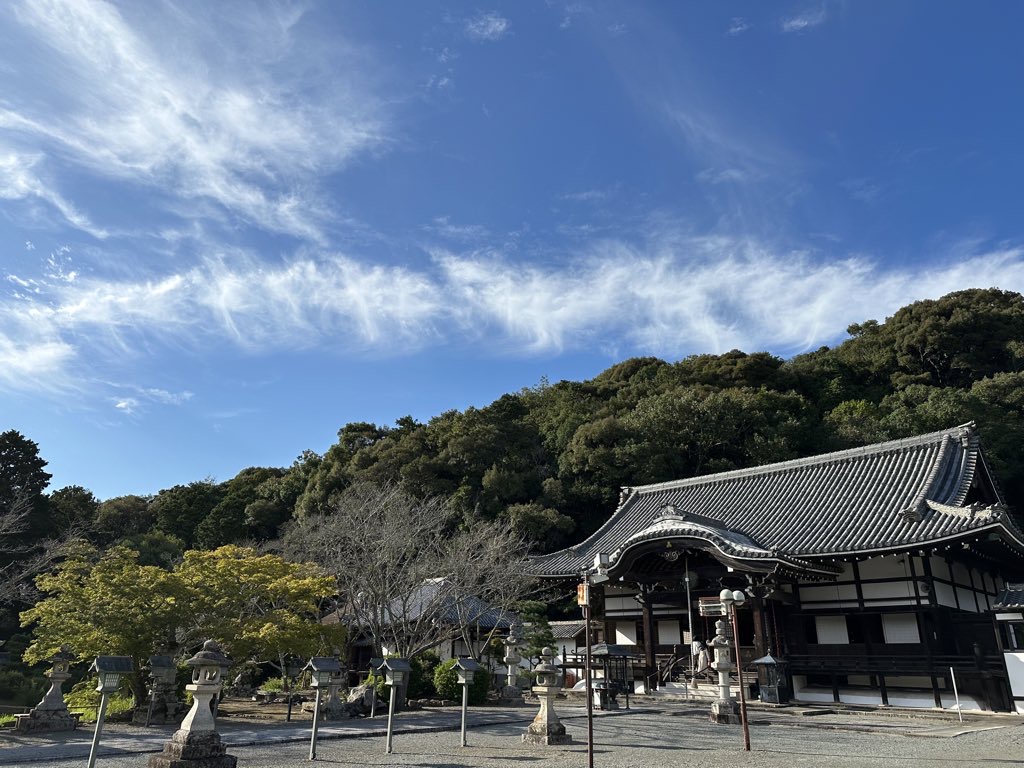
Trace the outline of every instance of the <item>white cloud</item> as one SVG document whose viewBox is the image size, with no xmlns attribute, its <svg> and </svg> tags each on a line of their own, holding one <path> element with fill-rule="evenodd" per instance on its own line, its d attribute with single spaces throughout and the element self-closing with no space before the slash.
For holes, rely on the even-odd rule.
<svg viewBox="0 0 1024 768">
<path fill-rule="evenodd" d="M 382 111 L 367 82 L 360 82 L 340 40 L 320 63 L 313 45 L 296 52 L 291 33 L 296 18 L 256 12 L 236 22 L 219 17 L 217 46 L 206 46 L 202 34 L 165 40 L 157 29 L 148 37 L 138 20 L 133 26 L 111 4 L 57 1 L 20 3 L 14 16 L 49 49 L 48 56 L 61 66 L 38 67 L 39 77 L 49 79 L 29 93 L 11 83 L 5 89 L 5 109 L 0 110 L 0 126 L 22 143 L 45 148 L 97 176 L 156 187 L 177 201 L 212 201 L 248 223 L 267 230 L 322 241 L 322 223 L 331 216 L 317 196 L 315 179 L 322 173 L 343 167 L 351 157 L 385 142 Z M 86 230 L 89 221 L 58 194 L 44 196 L 74 225 Z M 7 179 L 7 189 L 19 183 L 23 194 L 45 195 L 24 176 L 24 160 L 21 178 Z M 251 38 L 254 51 L 243 50 Z M 197 29 L 203 20 L 189 20 Z M 31 60 L 23 68 L 32 73 Z"/>
<path fill-rule="evenodd" d="M 737 36 L 750 29 L 752 25 L 742 17 L 733 17 L 730 22 L 730 25 L 726 33 L 731 36 Z"/>
<path fill-rule="evenodd" d="M 466 36 L 470 39 L 477 42 L 490 42 L 500 40 L 512 31 L 510 21 L 492 10 L 488 12 L 479 12 L 473 17 L 465 20 L 464 29 Z"/>
<path fill-rule="evenodd" d="M 28 155 L 0 147 L 0 199 L 14 200 L 37 199 L 44 201 L 56 209 L 67 222 L 76 228 L 100 239 L 107 238 L 108 232 L 104 229 L 94 226 L 88 217 L 76 209 L 76 207 L 42 181 L 35 171 L 35 167 L 43 159 L 40 153 Z M 30 241 L 26 241 L 26 250 L 33 250 L 34 246 Z M 4 125 L 0 115 L 0 128 Z"/>
<path fill-rule="evenodd" d="M 134 415 L 138 409 L 139 403 L 135 398 L 125 397 L 125 398 L 114 399 L 114 408 L 128 415 Z"/>
<path fill-rule="evenodd" d="M 825 22 L 827 16 L 825 7 L 822 6 L 816 9 L 811 9 L 797 15 L 785 18 L 780 23 L 781 28 L 784 33 L 799 33 L 820 25 Z"/>
<path fill-rule="evenodd" d="M 465 346 L 492 354 L 547 354 L 558 351 L 615 349 L 674 358 L 692 353 L 766 349 L 784 356 L 838 340 L 849 323 L 885 317 L 909 302 L 969 287 L 997 287 L 1024 292 L 1024 245 L 984 251 L 968 243 L 921 267 L 889 268 L 866 256 L 775 248 L 749 237 L 695 237 L 664 226 L 643 242 L 592 239 L 573 255 L 547 253 L 541 262 L 524 262 L 498 250 L 433 251 L 431 261 L 418 269 L 364 265 L 340 255 L 302 256 L 274 268 L 250 260 L 245 254 L 226 254 L 194 268 L 144 281 L 101 280 L 87 274 L 72 282 L 56 279 L 36 283 L 35 293 L 9 278 L 16 292 L 0 300 L 0 390 L 74 389 L 102 379 L 105 370 L 151 354 L 160 342 L 200 355 L 215 355 L 232 346 L 257 356 L 306 348 L 337 355 L 399 355 L 440 344 Z M 183 406 L 193 394 L 150 386 L 121 387 L 112 402 L 125 412 L 139 412 L 148 404 Z"/>
</svg>

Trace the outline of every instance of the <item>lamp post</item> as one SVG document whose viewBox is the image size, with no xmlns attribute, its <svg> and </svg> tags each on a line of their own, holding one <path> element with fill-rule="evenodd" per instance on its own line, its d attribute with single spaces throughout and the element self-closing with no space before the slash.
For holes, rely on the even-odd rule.
<svg viewBox="0 0 1024 768">
<path fill-rule="evenodd" d="M 455 667 L 459 683 L 463 688 L 461 722 L 461 747 L 467 746 L 466 733 L 466 727 L 468 704 L 468 691 L 476 673 L 484 670 L 473 658 L 458 658 L 455 663 Z"/>
<path fill-rule="evenodd" d="M 586 645 L 585 658 L 585 690 L 587 705 L 588 748 L 588 768 L 593 768 L 594 764 L 593 737 L 593 716 L 592 683 L 591 679 L 592 667 L 591 650 L 592 646 L 591 627 L 591 586 L 608 581 L 609 577 L 607 573 L 609 559 L 609 555 L 602 553 L 598 553 L 595 558 L 593 567 L 584 569 L 582 573 L 582 582 L 578 587 L 578 604 L 582 607 L 585 625 L 585 641 Z"/>
<path fill-rule="evenodd" d="M 735 654 L 740 705 L 740 716 L 743 733 L 745 751 L 750 751 L 750 739 L 745 702 L 745 695 L 743 686 L 738 631 L 737 608 L 745 602 L 746 596 L 741 590 L 731 591 L 724 588 L 720 594 L 720 599 L 724 607 L 728 618 L 731 622 Z"/>
<path fill-rule="evenodd" d="M 287 702 L 286 723 L 291 721 L 294 698 L 295 694 L 291 687 L 292 681 L 296 681 L 304 668 L 302 658 L 292 656 L 287 659 L 284 670 L 285 680 L 285 687 L 287 695 Z"/>
<path fill-rule="evenodd" d="M 396 689 L 403 685 L 411 671 L 411 666 L 408 660 L 400 658 L 387 658 L 383 660 L 382 669 L 385 675 L 385 682 L 390 688 L 390 693 L 386 744 L 386 754 L 392 754 L 393 717 L 396 703 Z"/>
<path fill-rule="evenodd" d="M 101 695 L 96 724 L 88 761 L 88 768 L 94 768 L 100 738 L 104 721 L 109 695 L 117 690 L 122 676 L 133 673 L 133 661 L 131 657 L 125 656 L 99 656 L 95 660 L 90 670 L 98 673 L 99 682 L 96 689 Z"/>
<path fill-rule="evenodd" d="M 322 691 L 329 687 L 332 677 L 340 671 L 340 663 L 334 657 L 312 657 L 305 668 L 311 671 L 312 685 L 316 693 L 314 708 L 309 757 L 311 761 L 316 759 L 316 744 L 322 695 Z"/>
</svg>

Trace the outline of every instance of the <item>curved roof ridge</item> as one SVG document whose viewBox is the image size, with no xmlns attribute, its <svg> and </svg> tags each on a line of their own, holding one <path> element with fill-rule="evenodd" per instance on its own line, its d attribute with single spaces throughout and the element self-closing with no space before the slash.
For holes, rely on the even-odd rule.
<svg viewBox="0 0 1024 768">
<path fill-rule="evenodd" d="M 678 480 L 646 485 L 634 486 L 629 489 L 634 493 L 638 493 L 686 487 L 690 485 L 722 481 L 833 463 L 866 456 L 870 456 L 936 442 L 945 438 L 960 439 L 964 436 L 975 436 L 975 422 L 971 421 L 955 427 L 921 435 L 904 438 L 807 457 L 706 475 L 698 475 Z"/>
</svg>

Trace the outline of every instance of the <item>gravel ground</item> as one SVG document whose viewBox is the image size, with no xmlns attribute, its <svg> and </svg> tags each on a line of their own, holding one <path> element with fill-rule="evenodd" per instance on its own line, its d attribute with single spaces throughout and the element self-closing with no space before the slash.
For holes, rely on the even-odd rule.
<svg viewBox="0 0 1024 768">
<path fill-rule="evenodd" d="M 1007 766 L 1024 764 L 1024 729 L 1019 718 L 1002 718 L 968 724 L 961 736 L 956 722 L 860 715 L 839 715 L 832 717 L 799 717 L 777 714 L 752 714 L 751 753 L 743 753 L 739 726 L 716 726 L 707 722 L 705 712 L 668 708 L 660 711 L 639 710 L 595 718 L 595 768 L 658 768 L 663 765 L 708 768 L 808 767 L 875 768 L 891 763 L 922 768 L 945 766 Z M 458 747 L 459 731 L 395 735 L 393 755 L 384 755 L 384 739 L 379 736 L 325 740 L 318 744 L 318 763 L 343 766 L 422 766 L 432 768 L 530 766 L 541 768 L 582 768 L 587 765 L 586 720 L 577 716 L 566 719 L 567 730 L 578 743 L 567 747 L 522 746 L 520 738 L 526 723 L 483 726 L 469 730 L 469 747 Z M 291 743 L 230 748 L 242 767 L 277 768 L 308 765 L 308 743 Z M 136 768 L 146 765 L 148 754 L 135 754 L 118 757 L 103 756 L 96 764 L 101 768 Z M 83 760 L 63 760 L 32 764 L 57 768 L 81 767 Z"/>
</svg>

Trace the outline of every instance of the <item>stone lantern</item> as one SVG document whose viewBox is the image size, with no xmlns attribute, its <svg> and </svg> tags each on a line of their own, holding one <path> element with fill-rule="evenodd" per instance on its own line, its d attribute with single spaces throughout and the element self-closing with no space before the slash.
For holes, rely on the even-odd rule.
<svg viewBox="0 0 1024 768">
<path fill-rule="evenodd" d="M 560 721 L 554 709 L 554 699 L 562 689 L 560 671 L 552 662 L 555 654 L 553 648 L 545 647 L 541 652 L 542 662 L 535 667 L 536 683 L 532 690 L 540 700 L 540 710 L 521 738 L 526 743 L 548 745 L 572 744 L 572 737 L 566 733 L 565 727 Z"/>
<path fill-rule="evenodd" d="M 522 692 L 518 686 L 518 677 L 519 663 L 523 660 L 518 652 L 521 640 L 513 632 L 503 640 L 506 650 L 503 662 L 507 665 L 506 684 L 501 693 L 503 699 L 517 699 L 522 697 Z"/>
<path fill-rule="evenodd" d="M 50 682 L 50 687 L 38 705 L 27 714 L 16 716 L 16 731 L 22 732 L 41 731 L 63 731 L 74 730 L 78 723 L 78 716 L 69 713 L 62 691 L 62 686 L 71 676 L 69 669 L 75 657 L 67 647 L 63 646 L 50 660 L 51 668 L 44 674 Z"/>
<path fill-rule="evenodd" d="M 163 754 L 149 757 L 148 768 L 236 768 L 237 758 L 228 754 L 216 731 L 212 702 L 221 689 L 223 681 L 223 670 L 230 665 L 230 659 L 222 653 L 218 644 L 213 640 L 207 640 L 200 651 L 185 663 L 192 668 L 192 682 L 185 688 L 193 695 L 193 705 L 170 741 L 164 744 Z"/>
<path fill-rule="evenodd" d="M 171 657 L 167 655 L 154 655 L 149 658 L 150 694 L 150 700 L 146 712 L 144 722 L 147 727 L 153 722 L 163 724 L 176 719 L 181 709 L 177 696 L 176 687 L 177 668 Z M 141 709 L 137 709 L 134 719 L 137 723 L 142 721 Z"/>
<path fill-rule="evenodd" d="M 714 648 L 715 658 L 710 667 L 718 673 L 719 683 L 719 697 L 711 706 L 711 720 L 716 723 L 723 724 L 741 723 L 738 703 L 731 696 L 730 672 L 738 668 L 731 659 L 731 648 L 733 637 L 731 622 L 733 608 L 744 603 L 745 597 L 744 592 L 722 589 L 719 597 L 723 617 L 715 622 L 716 636 L 708 643 Z"/>
</svg>

